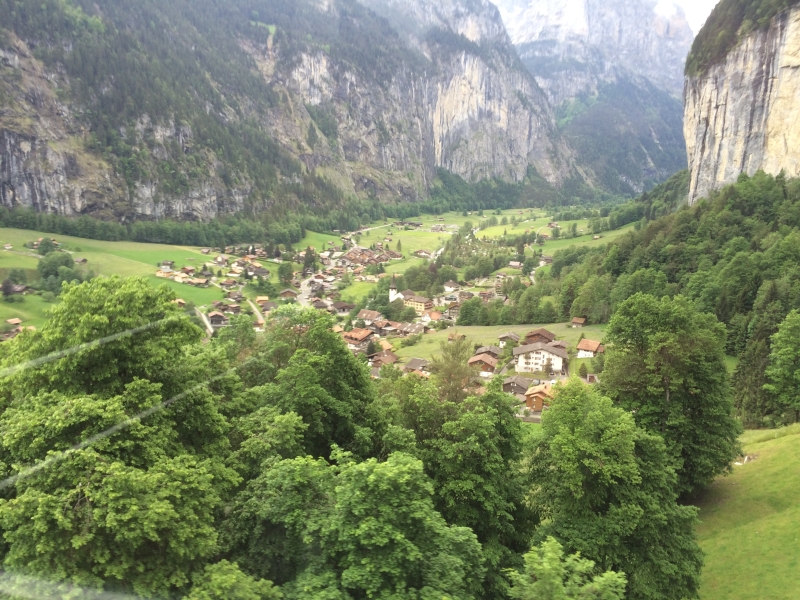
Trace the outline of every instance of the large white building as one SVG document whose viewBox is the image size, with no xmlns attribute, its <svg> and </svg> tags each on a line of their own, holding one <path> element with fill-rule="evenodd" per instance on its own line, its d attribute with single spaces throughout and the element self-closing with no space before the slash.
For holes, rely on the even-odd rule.
<svg viewBox="0 0 800 600">
<path fill-rule="evenodd" d="M 535 343 L 515 348 L 513 352 L 516 365 L 516 372 L 528 372 L 532 373 L 544 371 L 545 366 L 549 358 L 551 362 L 552 372 L 559 372 L 563 371 L 568 361 L 568 354 L 563 348 L 557 347 L 542 343 Z"/>
</svg>

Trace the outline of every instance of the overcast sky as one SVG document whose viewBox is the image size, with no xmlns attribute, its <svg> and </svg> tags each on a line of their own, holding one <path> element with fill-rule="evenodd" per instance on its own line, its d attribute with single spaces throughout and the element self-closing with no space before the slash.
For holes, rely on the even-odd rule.
<svg viewBox="0 0 800 600">
<path fill-rule="evenodd" d="M 696 35 L 697 34 L 713 8 L 717 4 L 717 0 L 673 0 L 678 4 L 683 7 L 690 25 Z"/>
</svg>

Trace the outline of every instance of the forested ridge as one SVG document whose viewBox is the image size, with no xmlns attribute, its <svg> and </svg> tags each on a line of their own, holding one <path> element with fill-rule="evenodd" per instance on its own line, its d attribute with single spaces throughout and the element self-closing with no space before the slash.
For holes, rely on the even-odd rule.
<svg viewBox="0 0 800 600">
<path fill-rule="evenodd" d="M 768 27 L 772 18 L 782 11 L 798 4 L 798 0 L 721 0 L 713 9 L 705 24 L 696 37 L 686 63 L 686 74 L 695 77 L 704 75 L 710 67 L 722 61 L 733 48 L 745 37 L 753 32 Z"/>
<path fill-rule="evenodd" d="M 651 221 L 647 219 L 654 206 L 668 207 L 676 192 L 685 186 L 685 173 L 642 197 L 642 218 L 635 230 L 601 249 L 573 247 L 555 253 L 551 269 L 537 273 L 537 284 L 517 297 L 517 311 L 537 311 L 545 297 L 555 297 L 557 318 L 583 316 L 595 323 L 608 322 L 626 300 L 636 293 L 645 293 L 658 298 L 684 296 L 697 310 L 714 315 L 725 327 L 725 347 L 727 354 L 741 359 L 733 379 L 737 414 L 747 426 L 774 426 L 798 420 L 798 405 L 785 394 L 785 382 L 777 387 L 770 370 L 775 361 L 786 363 L 785 346 L 792 323 L 791 315 L 800 307 L 800 180 L 758 173 L 752 177 L 741 175 L 738 182 L 712 194 L 693 207 L 686 207 Z M 775 348 L 776 339 L 784 342 Z"/>
</svg>

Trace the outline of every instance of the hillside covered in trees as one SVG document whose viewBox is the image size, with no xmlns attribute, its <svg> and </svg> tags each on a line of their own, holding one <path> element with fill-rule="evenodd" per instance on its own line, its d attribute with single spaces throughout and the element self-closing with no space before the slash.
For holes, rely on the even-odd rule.
<svg viewBox="0 0 800 600">
<path fill-rule="evenodd" d="M 27 330 L 0 347 L 0 535 L 0 553 L 10 592 L 29 597 L 41 586 L 76 585 L 84 595 L 96 590 L 188 599 L 373 598 L 541 599 L 601 597 L 609 599 L 696 598 L 703 558 L 695 539 L 696 508 L 678 502 L 727 470 L 737 451 L 738 426 L 730 417 L 730 387 L 721 367 L 724 333 L 714 316 L 698 313 L 687 301 L 639 295 L 624 303 L 610 325 L 615 344 L 609 352 L 604 392 L 575 379 L 560 387 L 539 431 L 530 429 L 515 415 L 516 398 L 503 392 L 499 378 L 478 396 L 463 365 L 472 350 L 466 339 L 444 345 L 428 379 L 384 367 L 379 381 L 370 380 L 368 366 L 350 352 L 326 313 L 290 306 L 277 309 L 260 334 L 244 316 L 209 341 L 175 303 L 168 287 L 152 288 L 142 279 L 113 277 L 65 285 L 61 302 L 41 330 Z M 662 397 L 647 379 L 665 355 L 656 348 L 664 339 L 685 340 L 687 330 L 704 343 L 690 360 L 674 366 L 677 381 L 665 429 Z M 702 412 L 683 387 L 686 380 L 702 385 Z M 658 314 L 676 316 L 674 328 Z"/>
<path fill-rule="evenodd" d="M 594 323 L 607 323 L 629 297 L 641 292 L 659 298 L 684 297 L 701 312 L 713 314 L 725 327 L 725 347 L 728 355 L 741 358 L 734 379 L 736 409 L 746 426 L 771 426 L 798 420 L 796 404 L 773 379 L 771 365 L 788 360 L 782 353 L 793 326 L 791 315 L 800 308 L 800 180 L 775 177 L 760 172 L 751 178 L 743 174 L 737 183 L 726 187 L 697 204 L 649 221 L 654 206 L 669 207 L 676 191 L 685 189 L 685 172 L 640 199 L 641 222 L 637 222 L 636 230 L 601 248 L 569 248 L 555 253 L 551 268 L 537 273 L 537 285 L 518 293 L 514 308 L 518 314 L 536 314 L 549 296 L 555 298 L 554 319 L 582 316 Z M 508 319 L 518 318 L 509 308 Z M 784 343 L 776 349 L 773 344 L 782 339 Z"/>
</svg>

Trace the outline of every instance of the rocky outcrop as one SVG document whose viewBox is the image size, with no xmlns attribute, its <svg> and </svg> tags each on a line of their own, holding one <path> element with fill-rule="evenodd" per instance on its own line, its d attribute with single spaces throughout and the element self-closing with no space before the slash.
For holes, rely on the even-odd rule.
<svg viewBox="0 0 800 600">
<path fill-rule="evenodd" d="M 387 85 L 376 85 L 356 70 L 320 52 L 302 55 L 287 74 L 281 71 L 281 44 L 268 51 L 266 47 L 246 46 L 270 84 L 284 88 L 293 100 L 288 110 L 283 107 L 274 113 L 271 123 L 275 137 L 288 148 L 306 138 L 313 117 L 303 107 L 330 112 L 338 124 L 337 134 L 312 148 L 305 142 L 302 153 L 304 163 L 335 179 L 346 189 L 388 199 L 400 197 L 412 201 L 424 198 L 438 168 L 445 168 L 471 182 L 494 176 L 510 181 L 522 181 L 531 165 L 550 182 L 557 185 L 573 171 L 569 150 L 559 137 L 550 103 L 530 75 L 516 60 L 497 8 L 486 0 L 472 3 L 455 0 L 435 4 L 418 0 L 363 0 L 364 4 L 386 17 L 400 32 L 407 44 L 431 60 L 425 69 L 397 71 Z M 430 32 L 435 31 L 463 37 L 464 45 L 453 47 Z M 335 19 L 336 6 L 332 4 L 326 8 Z"/>
<path fill-rule="evenodd" d="M 728 55 L 724 61 L 711 67 L 702 76 L 686 78 L 684 128 L 691 175 L 689 202 L 694 203 L 712 190 L 735 181 L 741 173 L 753 174 L 760 169 L 775 175 L 784 170 L 788 176 L 800 176 L 800 27 L 800 8 L 793 8 L 776 16 L 768 28 L 754 32 L 741 41 Z"/>
<path fill-rule="evenodd" d="M 68 215 L 91 214 L 95 216 L 117 219 L 170 217 L 189 220 L 205 220 L 242 210 L 249 191 L 246 185 L 230 190 L 213 171 L 185 192 L 166 197 L 159 189 L 156 181 L 139 182 L 130 191 L 111 166 L 96 154 L 86 150 L 87 132 L 74 108 L 59 99 L 57 90 L 68 86 L 67 79 L 58 73 L 46 71 L 21 40 L 15 39 L 12 48 L 0 49 L 0 179 L 0 203 L 4 206 L 30 208 L 40 212 Z M 192 144 L 192 132 L 178 127 L 151 127 L 146 121 L 141 123 L 161 146 L 176 141 L 188 151 Z M 157 144 L 154 159 L 159 160 Z"/>
<path fill-rule="evenodd" d="M 363 58 L 352 59 L 324 44 L 310 44 L 301 52 L 286 42 L 290 38 L 269 33 L 261 39 L 242 36 L 237 43 L 257 68 L 276 99 L 263 113 L 250 110 L 251 98 L 235 96 L 236 91 L 216 84 L 227 93 L 228 108 L 220 109 L 220 121 L 255 120 L 288 158 L 300 163 L 275 176 L 285 198 L 304 177 L 316 176 L 338 187 L 344 194 L 388 200 L 423 201 L 440 167 L 473 181 L 496 176 L 508 181 L 522 181 L 531 167 L 555 186 L 576 172 L 570 154 L 556 127 L 553 109 L 531 75 L 519 64 L 497 8 L 487 0 L 361 0 L 364 4 L 388 18 L 399 34 L 397 69 L 380 79 Z M 0 202 L 5 206 L 21 206 L 64 215 L 88 214 L 121 220 L 172 217 L 200 221 L 240 211 L 251 201 L 266 205 L 271 199 L 263 192 L 253 201 L 248 175 L 220 162 L 217 153 L 195 137 L 185 118 L 179 126 L 162 116 L 153 124 L 145 113 L 134 126 L 114 125 L 121 138 L 133 149 L 146 148 L 148 159 L 137 163 L 137 175 L 127 177 L 118 152 L 110 153 L 92 142 L 83 110 L 70 95 L 66 69 L 36 61 L 25 42 L 10 33 L 12 43 L 3 45 L 0 56 Z M 319 11 L 333 24 L 342 19 L 361 19 L 350 3 L 327 0 L 307 3 L 305 10 Z M 166 185 L 163 166 L 180 175 Z M 294 202 L 314 202 L 313 194 L 298 195 Z"/>
<path fill-rule="evenodd" d="M 509 33 L 522 58 L 535 74 L 537 81 L 556 105 L 584 93 L 596 93 L 599 82 L 615 81 L 620 77 L 642 77 L 678 97 L 682 88 L 684 63 L 694 37 L 682 9 L 670 0 L 497 0 Z"/>
</svg>

